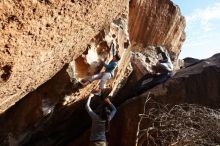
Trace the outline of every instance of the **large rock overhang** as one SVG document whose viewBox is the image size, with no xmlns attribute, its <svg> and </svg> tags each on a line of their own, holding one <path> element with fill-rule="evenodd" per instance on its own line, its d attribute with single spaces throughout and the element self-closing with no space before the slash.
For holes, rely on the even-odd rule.
<svg viewBox="0 0 220 146">
<path fill-rule="evenodd" d="M 42 84 L 50 79 L 68 63 L 80 56 L 86 49 L 87 44 L 91 41 L 91 39 L 107 26 L 118 16 L 124 13 L 127 14 L 129 4 L 127 0 L 118 0 L 112 1 L 108 0 L 104 0 L 88 1 L 90 0 L 76 1 L 72 0 L 66 1 L 60 1 L 56 0 L 52 1 L 48 0 L 39 0 L 33 1 L 30 0 L 26 1 L 2 1 L 0 4 L 0 33 L 1 37 L 0 44 L 0 77 L 1 75 L 0 84 L 0 113 L 2 113 L 30 92 L 33 91 Z"/>
</svg>

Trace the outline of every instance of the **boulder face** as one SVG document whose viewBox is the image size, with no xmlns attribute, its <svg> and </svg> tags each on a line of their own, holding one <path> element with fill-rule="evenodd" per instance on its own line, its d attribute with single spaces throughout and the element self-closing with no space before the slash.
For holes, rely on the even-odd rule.
<svg viewBox="0 0 220 146">
<path fill-rule="evenodd" d="M 147 100 L 151 101 L 146 107 L 146 111 L 152 108 L 155 108 L 155 102 L 165 105 L 173 106 L 186 103 L 191 104 L 197 104 L 208 107 L 214 109 L 220 109 L 220 98 L 219 100 L 220 92 L 220 54 L 217 54 L 212 57 L 192 66 L 179 70 L 173 77 L 168 80 L 163 84 L 157 86 L 136 97 L 130 97 L 133 88 L 130 84 L 135 83 L 135 79 L 130 76 L 124 87 L 118 93 L 113 101 L 117 105 L 122 102 L 126 100 L 126 98 L 132 98 L 125 102 L 119 107 L 116 115 L 111 122 L 111 127 L 110 131 L 109 144 L 111 146 L 134 146 L 136 143 L 136 139 L 138 128 L 138 123 L 140 122 L 140 118 L 139 114 L 144 114 L 145 104 Z M 69 145 L 72 146 L 81 146 L 88 145 L 89 133 L 91 131 L 86 131 L 82 136 Z M 151 121 L 146 121 L 148 122 L 143 123 L 142 128 L 149 128 Z M 147 139 L 141 139 L 146 143 L 142 145 L 147 145 Z M 133 69 L 136 70 L 136 68 Z"/>
<path fill-rule="evenodd" d="M 29 0 L 27 1 L 4 1 L 0 2 L 0 33 L 1 37 L 0 44 L 0 91 L 0 112 L 3 112 L 27 94 L 48 80 L 63 68 L 64 64 L 69 62 L 75 59 L 85 51 L 87 45 L 100 31 L 106 27 L 118 16 L 123 14 L 127 14 L 128 8 L 128 0 L 118 0 L 114 1 L 106 0 L 102 0 L 88 1 L 90 0 L 76 1 L 72 0 L 66 1 L 60 1 L 56 0 L 52 1 L 48 0 L 39 0 L 33 1 Z"/>
<path fill-rule="evenodd" d="M 111 94 L 116 94 L 127 78 L 132 70 L 130 66 L 130 49 L 124 48 L 124 43 L 128 41 L 127 30 L 127 19 L 123 16 L 109 25 L 109 29 L 100 31 L 100 33 L 92 39 L 92 43 L 89 44 L 86 51 L 76 59 L 63 67 L 56 75 L 32 92 L 27 95 L 12 107 L 0 116 L 0 121 L 1 125 L 0 132 L 0 136 L 5 140 L 0 145 L 10 145 L 12 138 L 18 145 L 63 145 L 70 140 L 76 137 L 89 126 L 89 121 L 84 108 L 84 100 L 92 90 L 98 86 L 98 82 L 94 82 L 86 87 L 82 88 L 78 81 L 98 72 L 102 71 L 102 66 L 100 66 L 99 58 L 103 58 L 108 62 L 111 58 L 111 51 L 109 50 L 108 43 L 112 41 L 111 35 L 115 33 L 117 40 L 117 44 L 120 48 L 117 49 L 118 53 L 121 57 L 115 76 L 107 84 L 107 86 L 112 88 Z M 52 136 L 56 134 L 56 138 Z"/>
<path fill-rule="evenodd" d="M 108 62 L 111 58 L 109 46 L 115 33 L 117 50 L 121 57 L 115 77 L 108 82 L 107 86 L 113 89 L 110 95 L 113 96 L 112 101 L 118 106 L 130 97 L 126 96 L 133 90 L 124 90 L 132 87 L 139 78 L 151 70 L 150 66 L 156 62 L 155 45 L 165 45 L 171 54 L 174 61 L 179 53 L 180 47 L 185 38 L 184 33 L 185 22 L 178 9 L 170 0 L 156 1 L 150 0 L 146 2 L 133 0 L 129 2 L 125 0 L 110 1 L 102 0 L 89 1 L 85 0 L 81 1 L 58 1 L 41 0 L 37 1 L 22 1 L 4 2 L 0 3 L 0 32 L 4 38 L 0 42 L 0 77 L 0 115 L 0 145 L 65 145 L 73 140 L 73 145 L 87 145 L 88 141 L 88 131 L 83 140 L 79 139 L 77 144 L 74 143 L 77 138 L 90 127 L 90 123 L 89 118 L 84 108 L 85 100 L 92 90 L 98 86 L 98 82 L 93 83 L 84 88 L 79 87 L 78 81 L 103 70 L 98 59 L 103 58 Z M 127 121 L 123 118 L 124 122 L 116 122 L 115 127 L 122 128 L 129 125 L 116 125 Z M 131 47 L 129 47 L 129 35 L 131 38 Z M 157 21 L 156 25 L 151 25 L 152 21 Z M 113 138 L 112 143 L 116 142 L 117 138 Z M 135 70 L 132 72 L 131 62 Z M 136 52 L 131 56 L 131 51 Z M 143 62 L 145 62 L 146 67 L 143 67 Z M 136 106 L 130 109 L 135 110 Z M 117 116 L 116 119 L 123 119 Z M 131 116 L 136 116 L 134 112 Z M 128 132 L 129 136 L 133 132 Z M 119 140 L 118 143 L 124 143 Z M 142 105 L 138 108 L 142 109 Z M 111 136 L 112 138 L 118 134 Z"/>
<path fill-rule="evenodd" d="M 132 51 L 133 51 L 132 55 L 132 59 L 131 61 L 133 68 L 135 68 L 134 73 L 137 80 L 144 76 L 144 75 L 148 73 L 152 73 L 153 72 L 152 65 L 156 65 L 156 64 L 158 61 L 157 54 L 155 50 L 156 50 L 154 46 L 151 46 L 143 47 L 143 45 L 137 44 L 133 45 L 132 46 Z"/>
<path fill-rule="evenodd" d="M 137 97 L 132 98 L 121 105 L 114 120 L 113 121 L 111 127 L 112 127 L 111 132 L 110 145 L 113 146 L 117 145 L 124 146 L 134 146 L 136 141 L 136 136 L 138 128 L 138 123 L 140 119 L 138 115 L 143 113 L 145 101 L 150 97 L 152 101 L 155 101 L 167 105 L 167 104 L 172 105 L 187 103 L 192 104 L 197 104 L 205 106 L 216 109 L 220 108 L 220 72 L 220 54 L 217 54 L 212 57 L 197 64 L 180 70 L 170 79 L 163 84 L 159 85 Z M 149 123 L 145 123 L 145 128 L 149 127 Z M 152 105 L 148 105 L 147 109 L 151 109 Z M 124 91 L 130 91 L 125 89 L 124 89 Z M 125 96 L 128 94 L 124 94 Z M 120 135 L 120 137 L 117 136 Z"/>
<path fill-rule="evenodd" d="M 183 59 L 183 65 L 184 63 L 183 67 L 187 67 L 193 65 L 194 65 L 200 62 L 200 60 L 195 58 L 188 57 Z"/>
<path fill-rule="evenodd" d="M 150 45 L 158 46 L 156 45 L 165 46 L 170 52 L 174 53 L 173 58 L 177 58 L 180 52 L 180 49 L 185 39 L 185 34 L 184 30 L 185 26 L 185 18 L 181 15 L 179 7 L 169 0 L 132 0 L 130 1 L 129 18 L 129 31 L 130 39 L 132 43 L 138 43 L 143 44 L 143 48 Z"/>
</svg>

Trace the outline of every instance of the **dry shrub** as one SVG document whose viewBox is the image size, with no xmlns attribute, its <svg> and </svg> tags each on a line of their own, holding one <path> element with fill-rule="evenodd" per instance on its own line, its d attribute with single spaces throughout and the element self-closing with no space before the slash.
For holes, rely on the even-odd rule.
<svg viewBox="0 0 220 146">
<path fill-rule="evenodd" d="M 216 110 L 212 109 L 202 106 L 191 104 L 176 105 L 172 107 L 168 105 L 164 105 L 154 102 L 149 102 L 149 98 L 145 105 L 145 109 L 143 114 L 140 114 L 140 119 L 138 128 L 136 146 L 196 146 L 220 146 L 220 110 Z"/>
</svg>

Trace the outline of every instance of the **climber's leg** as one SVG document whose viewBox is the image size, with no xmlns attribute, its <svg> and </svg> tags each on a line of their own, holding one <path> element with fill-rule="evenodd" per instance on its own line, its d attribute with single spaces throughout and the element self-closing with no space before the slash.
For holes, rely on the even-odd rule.
<svg viewBox="0 0 220 146">
<path fill-rule="evenodd" d="M 101 90 L 105 88 L 105 83 L 106 85 L 107 80 L 111 79 L 111 75 L 112 77 L 111 73 L 107 72 L 105 74 L 104 72 L 100 82 L 99 86 Z"/>
<path fill-rule="evenodd" d="M 152 66 L 152 68 L 155 74 L 156 73 L 166 73 L 172 71 L 172 66 L 168 63 L 157 63 L 156 65 Z"/>
<path fill-rule="evenodd" d="M 93 82 L 95 80 L 101 79 L 103 75 L 103 73 L 98 73 L 100 74 L 96 74 L 92 76 L 89 80 L 91 82 Z"/>
<path fill-rule="evenodd" d="M 85 80 L 81 80 L 81 82 L 80 82 L 84 87 L 87 86 L 87 85 L 95 80 L 101 79 L 102 77 L 102 73 L 98 73 L 100 74 L 96 74 L 90 77 L 89 79 Z"/>
</svg>

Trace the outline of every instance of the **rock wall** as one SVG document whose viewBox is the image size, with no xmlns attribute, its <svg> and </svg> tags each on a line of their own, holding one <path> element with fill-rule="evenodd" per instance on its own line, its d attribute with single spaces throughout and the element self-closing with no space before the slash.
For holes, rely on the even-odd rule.
<svg viewBox="0 0 220 146">
<path fill-rule="evenodd" d="M 184 30 L 185 26 L 185 20 L 180 11 L 179 7 L 169 0 L 130 0 L 129 21 L 129 33 L 132 44 L 137 43 L 142 44 L 144 49 L 147 46 L 158 46 L 156 45 L 164 46 L 171 52 L 175 55 L 172 57 L 176 59 L 180 52 L 180 49 L 185 39 L 185 34 Z"/>
<path fill-rule="evenodd" d="M 216 54 L 216 55 L 195 65 L 182 69 L 177 72 L 175 76 L 170 79 L 163 84 L 157 86 L 136 97 L 130 97 L 132 89 L 129 85 L 134 78 L 129 78 L 127 83 L 124 87 L 115 98 L 114 103 L 116 105 L 123 102 L 123 104 L 119 107 L 116 115 L 111 122 L 110 136 L 109 143 L 110 146 L 134 146 L 136 143 L 136 139 L 138 127 L 138 123 L 140 119 L 139 115 L 144 113 L 146 99 L 147 101 L 150 98 L 151 103 L 157 102 L 161 104 L 171 106 L 186 103 L 193 104 L 197 104 L 209 107 L 213 109 L 220 109 L 220 101 L 219 97 L 220 93 L 219 89 L 220 87 L 220 54 Z M 79 146 L 88 145 L 89 135 L 90 131 L 86 131 L 81 137 L 77 139 L 72 143 L 68 146 Z M 158 108 L 153 104 L 148 103 L 146 109 L 146 111 L 152 108 Z M 150 121 L 141 124 L 143 124 L 141 128 L 149 128 Z M 144 144 L 142 145 L 147 145 L 148 140 L 151 141 L 150 139 L 144 139 Z M 120 101 L 119 97 L 123 95 L 125 99 Z M 126 98 L 132 98 L 125 102 Z"/>
<path fill-rule="evenodd" d="M 176 73 L 176 75 L 167 81 L 163 84 L 159 85 L 137 97 L 132 98 L 121 105 L 114 120 L 113 121 L 111 127 L 112 127 L 111 132 L 110 146 L 120 145 L 121 146 L 134 146 L 136 141 L 136 136 L 138 124 L 140 118 L 138 115 L 143 113 L 144 108 L 144 104 L 150 94 L 151 100 L 156 101 L 165 105 L 176 105 L 184 103 L 197 104 L 205 106 L 216 109 L 220 109 L 220 101 L 219 97 L 220 93 L 219 89 L 220 87 L 220 54 L 216 54 L 216 55 L 195 65 L 182 69 Z M 121 91 L 118 96 L 122 94 L 131 90 L 132 89 L 128 88 Z M 144 128 L 149 127 L 148 123 L 145 123 Z M 129 92 L 123 95 L 128 97 Z M 150 110 L 151 105 L 146 108 Z M 120 137 L 117 136 L 120 135 Z M 147 141 L 147 139 L 144 140 Z"/>
<path fill-rule="evenodd" d="M 111 58 L 111 49 L 110 51 L 108 45 L 112 40 L 111 35 L 115 34 L 118 48 L 116 49 L 121 57 L 115 76 L 108 82 L 107 86 L 113 89 L 111 94 L 116 94 L 127 78 L 132 70 L 130 66 L 130 49 L 124 48 L 124 44 L 128 41 L 127 30 L 127 20 L 126 15 L 121 15 L 120 19 L 115 19 L 113 23 L 109 24 L 109 28 L 101 30 L 94 38 L 91 38 L 92 42 L 88 46 L 86 51 L 80 56 L 69 64 L 67 63 L 58 73 L 45 83 L 38 87 L 35 91 L 31 92 L 0 116 L 0 121 L 1 125 L 0 132 L 0 138 L 3 139 L 0 143 L 0 145 L 10 145 L 11 139 L 19 145 L 62 145 L 78 136 L 81 132 L 87 128 L 90 122 L 87 116 L 84 107 L 84 99 L 90 94 L 92 90 L 98 86 L 98 82 L 97 81 L 83 88 L 80 85 L 78 81 L 91 75 L 99 72 L 103 70 L 99 62 L 99 58 L 104 58 L 108 62 Z M 56 134 L 56 138 L 52 136 Z"/>
<path fill-rule="evenodd" d="M 35 90 L 39 86 L 48 80 L 63 68 L 64 64 L 69 62 L 75 59 L 85 51 L 87 45 L 96 34 L 101 30 L 108 26 L 117 16 L 127 12 L 128 0 L 118 0 L 114 1 L 106 0 L 96 0 L 92 1 L 86 0 L 80 1 L 68 0 L 70 1 L 46 0 L 37 0 L 33 1 L 29 0 L 27 1 L 0 1 L 0 34 L 1 38 L 0 43 L 0 84 L 0 112 L 3 112 L 28 93 Z"/>
<path fill-rule="evenodd" d="M 118 52 L 122 58 L 119 64 L 115 78 L 109 81 L 108 86 L 113 88 L 112 92 L 114 103 L 118 106 L 130 97 L 127 96 L 132 90 L 125 91 L 124 89 L 132 89 L 132 85 L 144 74 L 148 72 L 151 64 L 156 61 L 154 47 L 149 46 L 162 45 L 167 46 L 174 59 L 178 56 L 180 47 L 185 38 L 183 30 L 185 26 L 185 22 L 179 11 L 178 7 L 168 0 L 130 1 L 130 8 L 128 17 L 128 1 L 124 0 L 110 1 L 99 0 L 91 1 L 63 1 L 63 2 L 44 0 L 45 1 L 25 1 L 1 2 L 0 5 L 0 25 L 3 38 L 0 42 L 0 55 L 2 58 L 0 61 L 0 92 L 0 126 L 0 137 L 1 145 L 10 145 L 10 143 L 14 143 L 22 145 L 64 145 L 74 140 L 85 131 L 89 128 L 90 124 L 89 118 L 84 109 L 85 99 L 92 90 L 97 87 L 98 81 L 82 89 L 79 88 L 78 80 L 79 80 L 102 70 L 98 63 L 98 57 L 90 63 L 88 60 L 92 59 L 90 53 L 103 57 L 108 61 L 110 57 L 105 54 L 101 41 L 106 40 L 106 42 L 113 33 L 117 35 Z M 141 61 L 137 63 L 136 67 L 143 61 L 146 61 L 147 67 L 137 69 L 132 73 L 130 50 L 141 53 L 145 59 Z M 127 29 L 129 29 L 132 47 L 127 47 L 129 43 L 129 39 Z M 122 128 L 129 125 L 116 125 L 114 127 Z M 78 144 L 84 145 L 80 139 Z M 131 115 L 135 117 L 135 112 Z M 121 119 L 119 116 L 115 119 Z M 89 142 L 84 139 L 83 142 Z M 151 24 L 156 21 L 155 25 Z M 122 86 L 126 83 L 126 87 Z M 88 44 L 93 47 L 88 47 Z"/>
</svg>

